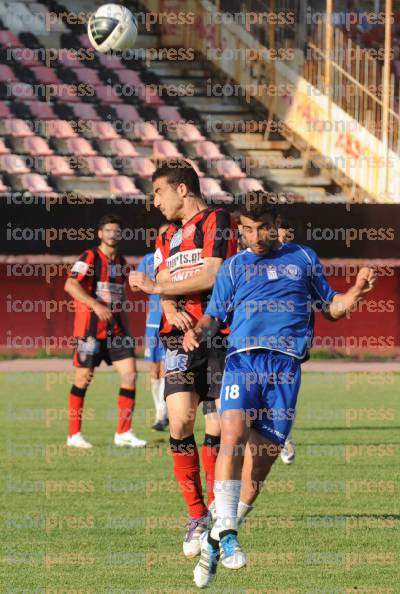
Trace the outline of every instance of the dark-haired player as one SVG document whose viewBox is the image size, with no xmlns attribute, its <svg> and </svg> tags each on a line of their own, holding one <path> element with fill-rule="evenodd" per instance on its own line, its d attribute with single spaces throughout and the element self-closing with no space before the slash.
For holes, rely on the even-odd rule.
<svg viewBox="0 0 400 594">
<path fill-rule="evenodd" d="M 175 160 L 166 162 L 153 173 L 154 204 L 171 223 L 166 231 L 157 239 L 154 259 L 156 274 L 156 282 L 139 272 L 131 272 L 129 281 L 132 286 L 137 286 L 147 293 L 161 295 L 163 311 L 160 333 L 166 353 L 165 364 L 165 391 L 170 427 L 170 440 L 175 474 L 189 511 L 188 527 L 183 546 L 185 556 L 192 557 L 200 553 L 200 537 L 209 523 L 209 514 L 203 498 L 200 474 L 199 456 L 194 437 L 195 415 L 199 402 L 203 400 L 203 411 L 205 415 L 206 433 L 202 451 L 202 460 L 205 471 L 208 490 L 208 508 L 213 500 L 214 472 L 219 443 L 220 427 L 215 402 L 219 395 L 219 388 L 225 355 L 226 329 L 219 332 L 212 349 L 203 346 L 194 353 L 187 354 L 182 347 L 183 333 L 193 326 L 203 315 L 220 266 L 225 259 L 236 253 L 236 226 L 230 215 L 223 209 L 208 207 L 201 195 L 199 179 L 194 169 L 185 161 Z"/>
<path fill-rule="evenodd" d="M 292 243 L 281 244 L 278 238 L 279 221 L 276 208 L 261 196 L 250 205 L 247 201 L 241 209 L 240 221 L 247 248 L 226 261 L 221 267 L 205 314 L 194 328 L 187 331 L 183 342 L 185 351 L 192 353 L 204 345 L 211 346 L 213 337 L 222 323 L 229 323 L 228 349 L 220 395 L 221 444 L 216 466 L 215 483 L 216 521 L 210 533 L 202 537 L 201 558 L 194 571 L 194 579 L 197 586 L 206 587 L 215 576 L 219 557 L 227 569 L 239 569 L 248 561 L 237 540 L 239 499 L 246 488 L 254 491 L 253 502 L 257 495 L 260 485 L 279 454 L 291 427 L 300 384 L 300 363 L 307 359 L 313 335 L 315 305 L 331 320 L 337 320 L 349 313 L 357 302 L 374 287 L 376 276 L 375 271 L 369 268 L 361 268 L 354 284 L 345 294 L 338 294 L 329 286 L 316 253 L 308 247 Z M 256 491 L 253 484 L 258 477 Z"/>
<path fill-rule="evenodd" d="M 72 361 L 76 367 L 74 384 L 69 395 L 69 416 L 70 422 L 67 446 L 87 449 L 93 446 L 82 436 L 81 429 L 85 395 L 94 373 L 94 369 L 104 360 L 108 365 L 112 364 L 120 376 L 121 382 L 118 398 L 119 419 L 114 441 L 116 446 L 142 447 L 146 445 L 145 441 L 137 438 L 131 430 L 132 416 L 135 403 L 135 390 L 136 370 L 133 340 L 129 335 L 123 304 L 125 300 L 125 287 L 128 271 L 126 259 L 117 253 L 121 235 L 121 220 L 116 215 L 111 214 L 101 217 L 98 227 L 99 246 L 86 250 L 75 263 L 65 284 L 65 291 L 74 298 L 75 304 L 74 336 L 77 340 Z"/>
</svg>

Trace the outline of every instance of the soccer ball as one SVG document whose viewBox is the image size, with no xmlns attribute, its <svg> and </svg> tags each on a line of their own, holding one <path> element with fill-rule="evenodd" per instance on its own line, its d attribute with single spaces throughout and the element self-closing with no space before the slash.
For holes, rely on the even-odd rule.
<svg viewBox="0 0 400 594">
<path fill-rule="evenodd" d="M 99 52 L 104 53 L 111 51 L 121 51 L 130 49 L 134 47 L 138 33 L 136 17 L 126 7 L 115 4 L 105 4 L 98 8 L 96 12 L 92 14 L 88 22 L 88 34 L 90 42 L 94 48 Z"/>
</svg>

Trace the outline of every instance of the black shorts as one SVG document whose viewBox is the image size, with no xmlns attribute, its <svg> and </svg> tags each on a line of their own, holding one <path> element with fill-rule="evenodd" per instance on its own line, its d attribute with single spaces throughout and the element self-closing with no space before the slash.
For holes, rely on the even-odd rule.
<svg viewBox="0 0 400 594">
<path fill-rule="evenodd" d="M 91 368 L 98 367 L 103 360 L 110 366 L 112 362 L 122 360 L 128 358 L 132 358 L 135 356 L 134 347 L 134 342 L 132 338 L 128 336 L 114 336 L 114 337 L 102 340 L 90 338 L 76 338 L 76 344 L 73 355 L 73 363 L 75 367 L 82 368 Z"/>
<path fill-rule="evenodd" d="M 195 351 L 186 353 L 182 347 L 183 334 L 172 333 L 167 335 L 160 335 L 165 351 L 165 386 L 164 397 L 179 392 L 195 392 L 199 394 L 200 400 L 204 402 L 203 409 L 204 413 L 215 411 L 215 399 L 219 398 L 226 353 L 226 346 L 227 336 L 219 334 L 212 339 L 212 346 L 206 342 L 201 343 L 199 348 Z"/>
</svg>

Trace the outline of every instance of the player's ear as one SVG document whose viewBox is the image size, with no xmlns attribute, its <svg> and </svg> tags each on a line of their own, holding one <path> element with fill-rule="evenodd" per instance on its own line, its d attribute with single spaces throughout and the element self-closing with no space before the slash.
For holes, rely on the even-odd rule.
<svg viewBox="0 0 400 594">
<path fill-rule="evenodd" d="M 98 237 L 101 241 L 102 237 L 102 231 L 100 228 L 98 231 Z"/>
</svg>

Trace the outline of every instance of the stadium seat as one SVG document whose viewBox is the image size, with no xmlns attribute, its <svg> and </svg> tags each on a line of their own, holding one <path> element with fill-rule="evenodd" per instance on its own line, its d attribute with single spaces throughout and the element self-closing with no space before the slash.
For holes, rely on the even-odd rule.
<svg viewBox="0 0 400 594">
<path fill-rule="evenodd" d="M 195 149 L 196 156 L 205 160 L 209 160 L 213 159 L 214 160 L 223 159 L 224 157 L 219 148 L 214 142 L 208 141 L 204 141 L 193 144 L 194 151 Z"/>
<path fill-rule="evenodd" d="M 58 156 L 53 156 L 43 158 L 43 173 L 46 173 L 47 175 L 60 176 L 71 176 L 75 175 L 75 171 L 71 167 L 68 161 L 64 157 L 56 155 Z"/>
<path fill-rule="evenodd" d="M 71 104 L 71 107 L 75 116 L 83 120 L 99 120 L 101 119 L 97 112 L 95 108 L 92 104 L 82 103 Z"/>
<path fill-rule="evenodd" d="M 142 85 L 143 85 L 143 81 L 141 79 L 137 71 L 130 70 L 124 69 L 126 70 L 119 70 L 117 73 L 119 79 L 121 83 L 125 85 L 129 85 L 135 87 Z"/>
<path fill-rule="evenodd" d="M 92 174 L 96 176 L 102 177 L 117 176 L 117 171 L 113 167 L 109 160 L 102 156 L 94 156 L 85 158 L 85 162 L 89 170 Z"/>
<path fill-rule="evenodd" d="M 54 98 L 59 99 L 57 100 L 61 102 L 70 103 L 81 102 L 83 96 L 79 94 L 80 92 L 76 85 L 70 84 L 62 83 L 57 85 L 52 88 L 52 93 Z"/>
<path fill-rule="evenodd" d="M 6 154 L 0 156 L 0 167 L 1 171 L 5 172 L 11 175 L 18 175 L 30 172 L 30 170 L 27 166 L 23 158 L 17 155 L 13 154 Z"/>
<path fill-rule="evenodd" d="M 72 68 L 72 71 L 80 82 L 83 83 L 94 86 L 103 84 L 103 81 L 99 77 L 98 73 L 95 69 L 91 68 L 83 67 L 78 68 Z"/>
<path fill-rule="evenodd" d="M 0 155 L 2 155 L 10 153 L 10 149 L 6 146 L 4 139 L 0 138 Z"/>
<path fill-rule="evenodd" d="M 90 120 L 86 122 L 86 126 L 82 133 L 85 136 L 90 139 L 95 138 L 101 140 L 111 140 L 115 139 L 120 138 L 119 134 L 115 130 L 111 123 L 102 121 L 92 121 Z"/>
<path fill-rule="evenodd" d="M 135 107 L 131 105 L 121 104 L 113 106 L 119 119 L 130 121 L 128 122 L 136 122 L 141 120 L 141 116 Z"/>
<path fill-rule="evenodd" d="M 252 178 L 242 178 L 244 179 L 239 179 L 238 182 L 239 191 L 244 193 L 249 192 L 260 191 L 264 191 L 264 188 L 262 184 L 258 179 Z"/>
<path fill-rule="evenodd" d="M 1 65 L 0 66 L 0 82 L 13 82 L 17 80 L 18 80 L 13 70 L 8 65 L 4 64 L 3 64 Z"/>
<path fill-rule="evenodd" d="M 41 123 L 41 132 L 43 136 L 49 137 L 53 137 L 63 139 L 70 138 L 78 136 L 70 124 L 64 120 L 43 120 Z"/>
<path fill-rule="evenodd" d="M 141 193 L 139 189 L 135 185 L 133 181 L 127 176 L 116 176 L 110 178 L 110 193 L 112 194 L 121 196 L 136 195 Z"/>
<path fill-rule="evenodd" d="M 45 88 L 43 87 L 36 90 L 33 86 L 27 83 L 19 82 L 12 82 L 7 85 L 8 89 L 8 96 L 12 95 L 16 99 L 22 102 L 26 102 L 37 101 L 38 98 L 45 96 Z"/>
<path fill-rule="evenodd" d="M 104 151 L 104 154 L 111 155 L 115 155 L 126 158 L 139 156 L 133 144 L 129 140 L 122 138 L 118 139 L 112 140 L 108 142 L 108 150 Z"/>
<path fill-rule="evenodd" d="M 7 103 L 3 101 L 0 101 L 0 119 L 3 118 L 10 118 L 12 117 L 12 113 Z"/>
<path fill-rule="evenodd" d="M 13 60 L 19 64 L 26 67 L 39 66 L 41 65 L 34 50 L 32 49 L 25 48 L 22 52 L 13 53 Z"/>
<path fill-rule="evenodd" d="M 32 66 L 30 69 L 33 73 L 37 81 L 41 83 L 55 85 L 59 85 L 62 81 L 58 77 L 56 73 L 53 68 L 50 68 L 46 66 L 40 65 L 42 66 Z"/>
<path fill-rule="evenodd" d="M 158 107 L 157 106 L 157 111 L 159 119 L 169 121 L 175 122 L 179 122 L 183 119 L 179 111 L 176 107 L 172 106 L 163 105 Z"/>
<path fill-rule="evenodd" d="M 131 158 L 130 163 L 132 168 L 133 174 L 143 178 L 150 178 L 156 169 L 155 165 L 150 159 L 143 157 L 138 157 L 136 158 Z"/>
<path fill-rule="evenodd" d="M 185 162 L 186 160 L 194 169 L 199 177 L 204 177 L 205 174 L 202 172 L 197 163 L 197 162 L 191 159 L 185 158 Z"/>
<path fill-rule="evenodd" d="M 29 136 L 31 137 L 26 137 L 22 139 L 24 150 L 25 153 L 34 156 L 48 156 L 53 154 L 53 151 L 49 148 L 48 144 L 45 139 L 37 136 Z"/>
<path fill-rule="evenodd" d="M 86 34 L 79 35 L 78 40 L 79 38 L 79 43 L 85 48 L 90 48 L 92 47 L 89 39 L 87 34 L 85 33 Z"/>
<path fill-rule="evenodd" d="M 111 70 L 112 71 L 120 70 L 124 70 L 125 66 L 123 65 L 119 56 L 103 54 L 99 53 L 97 57 L 101 65 L 106 68 Z"/>
<path fill-rule="evenodd" d="M 221 159 L 216 161 L 215 166 L 216 171 L 217 169 L 218 175 L 228 180 L 233 180 L 246 177 L 246 175 L 241 169 L 237 163 L 231 159 Z"/>
<path fill-rule="evenodd" d="M 84 67 L 83 61 L 79 59 L 78 55 L 73 52 L 69 49 L 70 50 L 60 52 L 58 56 L 58 61 L 61 65 L 65 67 L 73 70 Z"/>
<path fill-rule="evenodd" d="M 188 123 L 178 123 L 176 130 L 176 134 L 179 139 L 185 142 L 191 143 L 195 142 L 204 141 L 205 139 L 197 127 L 192 124 Z"/>
<path fill-rule="evenodd" d="M 182 154 L 178 151 L 175 145 L 171 142 L 163 139 L 164 140 L 158 140 L 154 141 L 153 146 L 153 159 L 170 159 L 183 158 Z"/>
<path fill-rule="evenodd" d="M 96 96 L 100 101 L 106 104 L 111 104 L 124 103 L 122 97 L 118 95 L 116 91 L 112 86 L 108 85 L 102 85 L 104 84 L 94 87 Z"/>
<path fill-rule="evenodd" d="M 23 46 L 22 44 L 16 35 L 12 31 L 6 30 L 1 30 L 0 33 L 0 45 L 7 48 L 22 48 Z"/>
<path fill-rule="evenodd" d="M 48 194 L 57 195 L 48 184 L 46 180 L 42 175 L 34 173 L 28 173 L 23 175 L 22 175 L 20 179 L 21 189 L 26 191 L 32 194 L 43 194 L 50 195 Z"/>
<path fill-rule="evenodd" d="M 137 94 L 139 98 L 145 105 L 158 106 L 164 105 L 163 99 L 159 96 L 156 88 L 146 85 L 142 85 L 137 88 Z"/>
<path fill-rule="evenodd" d="M 138 121 L 134 123 L 134 133 L 137 138 L 143 143 L 152 143 L 156 140 L 161 140 L 163 137 L 158 133 L 157 129 L 154 125 L 149 122 Z"/>
<path fill-rule="evenodd" d="M 87 139 L 80 137 L 73 137 L 75 138 L 70 138 L 65 141 L 68 149 L 68 154 L 79 156 L 94 156 L 98 154 L 93 148 Z"/>
<path fill-rule="evenodd" d="M 5 193 L 10 191 L 10 188 L 4 184 L 2 177 L 0 175 L 0 193 Z"/>
<path fill-rule="evenodd" d="M 223 191 L 219 181 L 213 178 L 204 177 L 200 179 L 200 186 L 201 192 L 205 198 L 209 199 L 211 198 L 216 199 L 220 202 L 224 202 L 228 203 L 232 202 L 232 196 Z"/>
<path fill-rule="evenodd" d="M 32 115 L 36 118 L 49 120 L 54 119 L 58 119 L 52 107 L 48 103 L 40 102 L 36 101 L 29 104 L 29 108 Z"/>
<path fill-rule="evenodd" d="M 2 120 L 0 123 L 0 131 L 1 133 L 16 137 L 20 137 L 33 136 L 34 134 L 31 128 L 25 120 L 15 118 L 11 118 L 7 120 Z"/>
</svg>

